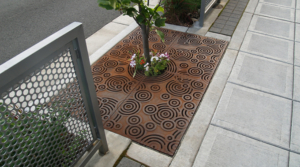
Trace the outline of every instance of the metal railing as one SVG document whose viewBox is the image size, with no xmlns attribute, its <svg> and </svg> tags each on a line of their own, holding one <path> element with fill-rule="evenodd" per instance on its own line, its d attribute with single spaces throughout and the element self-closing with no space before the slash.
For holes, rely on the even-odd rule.
<svg viewBox="0 0 300 167">
<path fill-rule="evenodd" d="M 205 20 L 206 15 L 211 8 L 212 8 L 215 3 L 219 4 L 220 2 L 220 0 L 201 0 L 200 16 L 199 21 L 199 26 L 202 27 L 203 27 L 204 23 L 204 18 Z"/>
<path fill-rule="evenodd" d="M 81 158 L 79 166 L 83 166 L 92 156 L 98 150 L 104 155 L 108 149 L 92 77 L 82 24 L 74 22 L 20 54 L 0 66 L 0 123 L 1 127 L 0 132 L 1 140 L 0 149 L 1 153 L 0 166 L 74 166 Z M 87 155 L 82 158 L 83 154 Z"/>
</svg>

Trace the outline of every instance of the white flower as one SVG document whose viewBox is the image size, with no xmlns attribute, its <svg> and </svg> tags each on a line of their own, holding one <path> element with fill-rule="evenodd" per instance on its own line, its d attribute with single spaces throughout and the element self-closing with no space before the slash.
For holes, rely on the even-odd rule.
<svg viewBox="0 0 300 167">
<path fill-rule="evenodd" d="M 133 54 L 131 58 L 131 60 L 134 60 L 136 56 L 136 54 Z"/>
<path fill-rule="evenodd" d="M 166 57 L 164 54 L 161 54 L 159 57 L 161 58 Z"/>
<path fill-rule="evenodd" d="M 149 66 L 148 66 L 144 69 L 147 71 L 149 71 Z"/>
<path fill-rule="evenodd" d="M 136 63 L 135 59 L 134 61 L 133 59 L 130 63 L 131 68 L 132 67 L 135 67 Z"/>
<path fill-rule="evenodd" d="M 150 55 L 153 56 L 153 52 L 149 52 Z"/>
<path fill-rule="evenodd" d="M 155 58 L 156 62 L 159 58 L 157 56 L 153 56 L 151 59 L 151 62 L 154 61 Z"/>
<path fill-rule="evenodd" d="M 148 67 L 149 65 L 148 61 L 144 66 L 144 67 Z"/>
</svg>

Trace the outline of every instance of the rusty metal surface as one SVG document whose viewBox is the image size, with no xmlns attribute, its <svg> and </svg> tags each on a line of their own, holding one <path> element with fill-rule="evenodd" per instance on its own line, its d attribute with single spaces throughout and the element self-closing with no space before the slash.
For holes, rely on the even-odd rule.
<svg viewBox="0 0 300 167">
<path fill-rule="evenodd" d="M 164 29 L 159 29 L 165 33 L 165 43 L 161 43 L 158 36 L 153 32 L 150 33 L 149 44 L 151 50 L 169 53 L 171 60 L 166 70 L 162 75 L 155 77 L 146 77 L 140 72 L 133 78 L 134 69 L 129 66 L 130 53 L 137 49 L 142 50 L 142 37 L 138 28 L 115 46 L 92 66 L 92 71 L 100 109 L 105 128 L 111 131 L 127 137 L 140 144 L 154 149 L 168 155 L 173 156 L 194 114 L 197 110 L 199 104 L 205 92 L 217 66 L 226 48 L 228 43 L 225 41 Z"/>
</svg>

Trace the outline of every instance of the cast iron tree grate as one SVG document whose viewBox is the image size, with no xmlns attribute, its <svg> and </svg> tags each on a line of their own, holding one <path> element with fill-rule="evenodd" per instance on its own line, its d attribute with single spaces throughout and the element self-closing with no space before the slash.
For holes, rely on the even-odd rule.
<svg viewBox="0 0 300 167">
<path fill-rule="evenodd" d="M 115 46 L 92 66 L 92 71 L 101 114 L 106 129 L 129 138 L 136 142 L 166 154 L 173 156 L 190 122 L 193 117 L 224 52 L 227 46 L 228 42 L 211 38 L 159 28 L 165 35 L 165 43 L 161 42 L 159 37 L 153 32 L 150 33 L 149 42 L 150 50 L 169 53 L 171 60 L 166 70 L 162 75 L 155 77 L 146 77 L 139 71 L 133 79 L 134 68 L 130 67 L 129 63 L 132 53 L 138 50 L 142 52 L 142 36 L 139 29 L 135 30 Z"/>
</svg>

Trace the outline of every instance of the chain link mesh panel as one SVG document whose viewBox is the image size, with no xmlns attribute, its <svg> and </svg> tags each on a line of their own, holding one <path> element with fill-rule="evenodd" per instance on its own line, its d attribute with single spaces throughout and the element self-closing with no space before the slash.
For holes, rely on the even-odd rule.
<svg viewBox="0 0 300 167">
<path fill-rule="evenodd" d="M 91 128 L 88 120 L 85 107 L 76 75 L 71 55 L 73 53 L 71 44 L 58 54 L 54 55 L 50 60 L 22 78 L 10 84 L 8 89 L 0 90 L 0 120 L 1 128 L 0 132 L 1 140 L 0 148 L 1 152 L 0 166 L 69 166 L 76 162 L 92 144 L 94 141 Z"/>
</svg>

